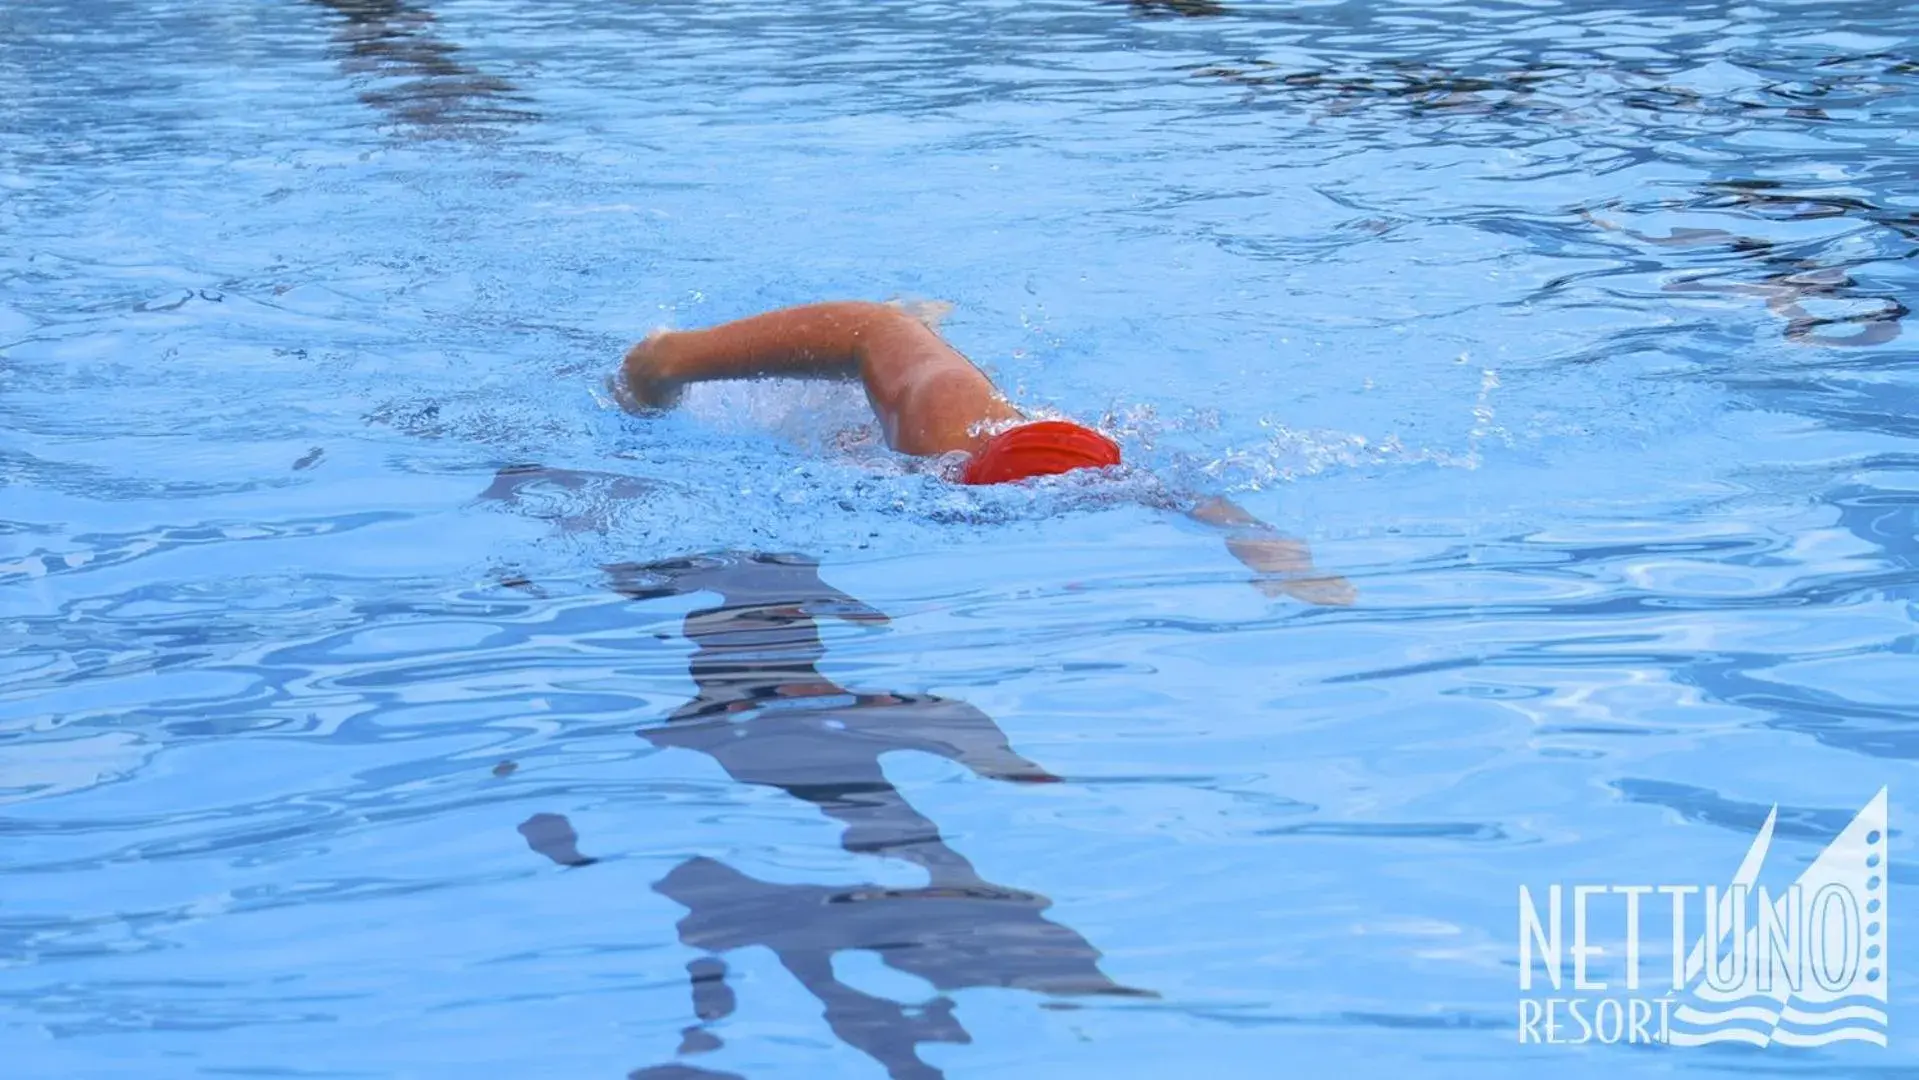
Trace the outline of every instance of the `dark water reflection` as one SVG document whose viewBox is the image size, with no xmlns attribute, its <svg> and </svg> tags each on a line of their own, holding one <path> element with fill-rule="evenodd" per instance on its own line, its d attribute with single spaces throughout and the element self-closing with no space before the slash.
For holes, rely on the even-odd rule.
<svg viewBox="0 0 1919 1080">
<path fill-rule="evenodd" d="M 1124 0 L 1136 14 L 1144 16 L 1173 16 L 1195 18 L 1213 17 L 1231 14 L 1231 9 L 1215 0 Z"/>
<path fill-rule="evenodd" d="M 345 19 L 334 35 L 342 70 L 361 86 L 360 99 L 403 125 L 426 132 L 475 131 L 493 125 L 538 119 L 517 87 L 504 78 L 484 72 L 458 59 L 462 47 L 438 34 L 437 18 L 429 5 L 401 0 L 310 0 Z"/>
<path fill-rule="evenodd" d="M 1665 236 L 1655 236 L 1613 224 L 1596 215 L 1588 216 L 1596 225 L 1621 232 L 1638 242 L 1664 248 L 1734 256 L 1739 269 L 1691 272 L 1665 285 L 1667 292 L 1753 297 L 1786 321 L 1784 336 L 1796 344 L 1836 347 L 1862 347 L 1885 344 L 1897 338 L 1910 309 L 1895 293 L 1864 290 L 1847 271 L 1883 261 L 1878 251 L 1848 258 L 1821 256 L 1818 245 L 1783 243 L 1712 228 L 1674 228 Z M 1904 250 L 1907 256 L 1919 254 L 1919 214 L 1890 212 L 1855 197 L 1820 194 L 1795 194 L 1772 180 L 1729 180 L 1706 186 L 1696 198 L 1637 208 L 1642 212 L 1677 211 L 1733 211 L 1767 220 L 1800 222 L 1849 217 L 1890 232 L 1874 248 Z M 1854 308 L 1846 314 L 1820 316 L 1809 312 L 1806 303 L 1819 300 L 1836 301 Z"/>
<path fill-rule="evenodd" d="M 880 757 L 903 749 L 932 754 L 966 766 L 983 777 L 1020 784 L 1058 782 L 1059 778 L 1012 749 L 1005 734 L 989 716 L 965 702 L 932 695 L 848 689 L 824 677 L 815 666 L 825 655 L 817 621 L 826 617 L 879 625 L 887 616 L 820 579 L 818 561 L 805 556 L 732 552 L 607 568 L 615 590 L 638 601 L 713 592 L 721 602 L 687 614 L 683 633 L 697 647 L 688 664 L 699 695 L 639 735 L 657 745 L 704 752 L 739 782 L 780 789 L 845 825 L 841 845 L 852 853 L 905 859 L 927 872 L 925 887 L 783 885 L 759 881 L 713 858 L 697 857 L 678 865 L 653 887 L 689 911 L 678 925 L 682 943 L 713 954 L 689 967 L 696 1023 L 683 1032 L 682 1055 L 717 1049 L 722 1040 L 703 1025 L 730 1015 L 734 1003 L 721 953 L 763 945 L 819 1000 L 835 1035 L 882 1063 L 896 1080 L 925 1080 L 943 1075 L 917 1057 L 920 1043 L 969 1043 L 944 992 L 977 987 L 1016 988 L 1054 995 L 1146 995 L 1113 982 L 1098 967 L 1100 952 L 1075 931 L 1046 917 L 1047 897 L 987 881 L 884 776 Z M 943 995 L 914 1007 L 861 992 L 836 978 L 832 957 L 846 950 L 870 950 L 896 970 L 924 978 Z M 530 847 L 563 866 L 589 866 L 571 824 L 561 815 L 541 812 L 519 826 Z M 683 1063 L 634 1072 L 648 1080 L 691 1075 Z"/>
<path fill-rule="evenodd" d="M 817 561 L 801 556 L 725 555 L 610 568 L 616 590 L 640 600 L 705 591 L 720 593 L 721 605 L 693 611 L 685 619 L 685 636 L 698 646 L 688 666 L 701 694 L 661 724 L 640 733 L 657 745 L 705 752 L 742 783 L 778 787 L 847 826 L 842 843 L 848 851 L 904 858 L 926 869 L 936 885 L 970 886 L 980 881 L 968 862 L 944 844 L 936 827 L 908 805 L 882 774 L 879 758 L 889 752 L 911 750 L 945 757 L 987 778 L 1019 783 L 1055 782 L 1058 778 L 1012 750 L 994 720 L 967 703 L 929 695 L 851 691 L 828 680 L 814 667 L 824 654 L 816 619 L 829 617 L 867 623 L 885 622 L 885 615 L 819 581 Z"/>
<path fill-rule="evenodd" d="M 1479 118 L 1478 125 L 1448 127 L 1449 140 L 1509 139 L 1515 123 L 1574 131 L 1622 112 L 1637 122 L 1699 126 L 1718 116 L 1736 117 L 1741 124 L 1790 130 L 1835 119 L 1807 100 L 1829 101 L 1832 108 L 1859 108 L 1887 92 L 1878 79 L 1911 76 L 1912 64 L 1884 54 L 1864 57 L 1830 57 L 1819 68 L 1859 68 L 1789 79 L 1783 74 L 1747 94 L 1718 95 L 1668 83 L 1686 65 L 1642 66 L 1589 57 L 1550 61 L 1501 57 L 1465 69 L 1410 59 L 1384 59 L 1338 68 L 1306 68 L 1261 59 L 1197 66 L 1191 74 L 1245 89 L 1248 107 L 1309 107 L 1333 117 L 1383 109 L 1412 119 Z M 1850 348 L 1888 344 L 1897 338 L 1910 309 L 1897 291 L 1860 282 L 1853 271 L 1919 255 L 1919 213 L 1877 204 L 1866 196 L 1805 188 L 1749 173 L 1706 183 L 1689 198 L 1587 207 L 1580 214 L 1590 225 L 1624 235 L 1648 249 L 1694 253 L 1662 288 L 1668 293 L 1752 298 L 1784 320 L 1783 335 L 1795 344 Z M 1849 234 L 1842 254 L 1831 241 L 1776 241 L 1717 228 L 1675 228 L 1663 237 L 1613 223 L 1603 214 L 1612 208 L 1635 214 L 1699 213 L 1785 223 L 1847 217 L 1881 231 L 1866 244 Z M 1629 149 L 1619 166 L 1654 160 L 1657 144 Z M 1524 231 L 1522 221 L 1482 223 L 1495 231 Z M 1841 306 L 1839 313 L 1816 313 L 1806 305 L 1822 301 Z M 1591 83 L 1601 77 L 1608 88 L 1594 95 Z"/>
</svg>

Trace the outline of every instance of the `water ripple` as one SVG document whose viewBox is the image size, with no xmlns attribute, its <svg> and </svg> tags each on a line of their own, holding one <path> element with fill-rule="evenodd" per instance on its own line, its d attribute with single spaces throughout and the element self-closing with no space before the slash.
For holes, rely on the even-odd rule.
<svg viewBox="0 0 1919 1080">
<path fill-rule="evenodd" d="M 1513 1045 L 1512 891 L 1520 881 L 1722 881 L 1772 806 L 1784 844 L 1817 845 L 1919 756 L 1911 663 L 1919 647 L 1919 356 L 1911 329 L 1919 223 L 1912 2 L 1846 12 L 1770 0 L 1727 7 L 1089 0 L 592 5 L 471 0 L 161 3 L 0 4 L 0 946 L 0 1045 L 20 1075 L 100 1076 L 137 1057 L 152 1075 L 892 1075 L 1218 1073 L 1617 1074 L 1626 1057 Z M 884 450 L 854 387 L 702 387 L 671 417 L 626 418 L 598 389 L 618 351 L 644 332 L 838 295 L 950 300 L 952 339 L 1026 404 L 1099 422 L 1122 438 L 1132 471 L 1108 483 L 960 491 Z M 1271 600 L 1179 506 L 1220 491 L 1300 538 L 1359 591 L 1351 608 Z M 1736 1067 L 1833 1076 L 1912 1063 L 1899 1039 L 1878 1057 L 1742 1055 Z"/>
</svg>

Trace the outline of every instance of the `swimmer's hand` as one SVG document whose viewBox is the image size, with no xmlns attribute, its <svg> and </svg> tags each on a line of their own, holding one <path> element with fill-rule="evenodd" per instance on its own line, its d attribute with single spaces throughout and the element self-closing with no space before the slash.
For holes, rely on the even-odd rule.
<svg viewBox="0 0 1919 1080">
<path fill-rule="evenodd" d="M 1305 542 L 1285 535 L 1223 497 L 1203 500 L 1187 512 L 1193 518 L 1223 531 L 1227 551 L 1255 574 L 1252 584 L 1270 598 L 1287 597 L 1314 605 L 1347 606 L 1357 599 L 1357 591 L 1347 579 L 1317 570 Z"/>
<path fill-rule="evenodd" d="M 654 331 L 625 354 L 619 371 L 609 378 L 608 389 L 622 407 L 632 412 L 673 408 L 684 393 L 684 385 L 668 373 L 666 342 L 671 332 L 665 329 Z"/>
<path fill-rule="evenodd" d="M 1255 572 L 1254 586 L 1270 598 L 1288 597 L 1310 604 L 1332 606 L 1349 606 L 1357 599 L 1357 591 L 1346 578 L 1316 571 L 1304 542 L 1280 535 L 1233 535 L 1226 538 L 1227 550 L 1240 562 Z"/>
</svg>

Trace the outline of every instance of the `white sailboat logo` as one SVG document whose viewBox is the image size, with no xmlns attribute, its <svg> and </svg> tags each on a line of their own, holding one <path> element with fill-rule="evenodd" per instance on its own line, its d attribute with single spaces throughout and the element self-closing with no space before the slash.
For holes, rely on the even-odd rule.
<svg viewBox="0 0 1919 1080">
<path fill-rule="evenodd" d="M 1723 1042 L 1812 1047 L 1848 1040 L 1887 1045 L 1889 875 L 1887 871 L 1887 790 L 1883 787 L 1792 885 L 1776 895 L 1755 884 L 1769 848 L 1778 814 L 1775 805 L 1727 889 L 1706 891 L 1705 927 L 1686 957 L 1683 982 L 1688 997 L 1671 1010 L 1670 1044 L 1684 1046 Z"/>
</svg>

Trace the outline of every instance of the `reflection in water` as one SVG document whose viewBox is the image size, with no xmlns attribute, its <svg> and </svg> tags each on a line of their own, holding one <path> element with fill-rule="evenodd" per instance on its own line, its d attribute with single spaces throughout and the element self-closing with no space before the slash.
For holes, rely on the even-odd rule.
<svg viewBox="0 0 1919 1080">
<path fill-rule="evenodd" d="M 1136 13 L 1149 16 L 1171 15 L 1185 17 L 1208 17 L 1229 14 L 1229 8 L 1215 0 L 1126 0 L 1127 4 Z"/>
<path fill-rule="evenodd" d="M 499 469 L 493 482 L 479 497 L 509 503 L 526 516 L 550 522 L 565 532 L 604 530 L 620 503 L 642 498 L 653 490 L 653 485 L 639 478 L 604 472 L 561 469 L 532 464 L 515 464 Z"/>
<path fill-rule="evenodd" d="M 994 720 L 967 703 L 928 695 L 850 691 L 826 679 L 814 666 L 824 654 L 815 617 L 828 616 L 869 623 L 886 617 L 819 580 L 817 563 L 800 556 L 729 555 L 609 568 L 617 590 L 638 600 L 702 590 L 721 593 L 721 606 L 693 611 L 685 618 L 685 635 L 698 646 L 689 665 L 700 694 L 661 725 L 640 732 L 657 745 L 706 752 L 740 782 L 778 787 L 847 825 L 842 844 L 848 851 L 896 856 L 926 868 L 935 884 L 973 885 L 980 881 L 964 858 L 944 844 L 936 827 L 905 802 L 880 771 L 880 755 L 902 749 L 931 753 L 965 765 L 983 777 L 1015 782 L 1050 782 L 1058 779 L 1012 750 Z"/>
<path fill-rule="evenodd" d="M 1198 65 L 1188 69 L 1196 77 L 1220 80 L 1252 91 L 1254 105 L 1279 97 L 1318 105 L 1337 116 L 1381 104 L 1415 113 L 1483 115 L 1525 113 L 1527 117 L 1567 127 L 1586 125 L 1623 110 L 1635 114 L 1637 123 L 1654 125 L 1709 116 L 1733 116 L 1749 122 L 1796 127 L 1833 120 L 1828 110 L 1861 105 L 1897 92 L 1883 80 L 1910 73 L 1910 65 L 1882 56 L 1830 58 L 1812 74 L 1779 75 L 1755 89 L 1731 93 L 1710 92 L 1683 84 L 1692 62 L 1679 56 L 1634 65 L 1609 54 L 1563 52 L 1549 58 L 1510 55 L 1491 58 L 1466 66 L 1409 58 L 1371 58 L 1347 67 L 1304 67 L 1258 58 Z M 1511 127 L 1487 130 L 1491 138 L 1511 138 Z"/>
<path fill-rule="evenodd" d="M 455 58 L 461 47 L 436 35 L 432 10 L 404 0 L 312 0 L 346 18 L 335 35 L 343 68 L 351 77 L 368 80 L 368 88 L 360 90 L 360 99 L 401 123 L 425 129 L 465 128 L 533 119 L 535 114 L 519 105 L 525 100 L 513 84 L 465 65 Z"/>
<path fill-rule="evenodd" d="M 1399 104 L 1416 114 L 1430 112 L 1503 113 L 1527 107 L 1545 107 L 1533 96 L 1537 85 L 1569 73 L 1565 65 L 1547 62 L 1516 62 L 1503 70 L 1473 75 L 1448 67 L 1409 60 L 1381 60 L 1366 70 L 1296 69 L 1271 61 L 1257 59 L 1230 64 L 1207 64 L 1190 69 L 1193 76 L 1220 80 L 1253 91 L 1255 104 L 1268 95 L 1300 99 L 1319 104 L 1334 116 L 1382 102 Z"/>
<path fill-rule="evenodd" d="M 1592 214 L 1585 215 L 1593 224 L 1660 248 L 1721 250 L 1761 270 L 1754 281 L 1727 281 L 1727 270 L 1715 269 L 1664 284 L 1665 291 L 1755 297 L 1787 322 L 1785 336 L 1797 344 L 1857 347 L 1885 344 L 1899 337 L 1901 321 L 1911 310 L 1893 294 L 1867 294 L 1857 289 L 1848 269 L 1880 261 L 1881 255 L 1829 260 L 1804 255 L 1790 246 L 1714 228 L 1672 228 L 1666 237 L 1649 235 Z M 1728 181 L 1710 186 L 1702 197 L 1685 202 L 1660 204 L 1658 210 L 1737 210 L 1764 219 L 1802 221 L 1853 215 L 1893 231 L 1905 247 L 1919 234 L 1919 215 L 1888 214 L 1852 197 L 1792 195 L 1772 181 Z M 1865 302 L 1865 309 L 1821 316 L 1806 309 L 1806 301 Z"/>
<path fill-rule="evenodd" d="M 1304 69 L 1260 59 L 1194 67 L 1194 76 L 1223 81 L 1249 90 L 1254 107 L 1269 99 L 1310 102 L 1333 117 L 1383 105 L 1406 115 L 1487 116 L 1519 112 L 1571 129 L 1618 110 L 1647 114 L 1654 124 L 1732 115 L 1756 124 L 1781 124 L 1789 129 L 1832 120 L 1825 107 L 1855 106 L 1885 92 L 1878 77 L 1906 72 L 1889 57 L 1830 57 L 1811 78 L 1777 81 L 1743 94 L 1706 93 L 1677 83 L 1676 70 L 1632 70 L 1600 57 L 1502 63 L 1474 71 L 1411 60 L 1380 60 L 1356 70 Z M 1891 253 L 1876 246 L 1864 254 L 1835 253 L 1745 236 L 1719 229 L 1676 228 L 1664 237 L 1641 233 L 1587 213 L 1587 222 L 1663 249 L 1723 250 L 1743 260 L 1739 267 L 1710 267 L 1665 284 L 1664 291 L 1756 298 L 1786 321 L 1785 338 L 1798 344 L 1846 347 L 1878 346 L 1896 339 L 1909 308 L 1896 294 L 1859 288 L 1851 270 L 1912 256 L 1919 233 L 1919 212 L 1887 210 L 1854 195 L 1793 192 L 1777 180 L 1733 179 L 1711 182 L 1693 199 L 1663 201 L 1649 210 L 1738 214 L 1759 220 L 1805 221 L 1846 215 L 1891 232 Z M 1590 80 L 1598 72 L 1614 89 L 1594 96 Z M 1451 130 L 1450 141 L 1472 143 L 1470 130 Z M 1748 265 L 1761 271 L 1743 280 L 1728 280 Z M 1506 141 L 1510 128 L 1487 128 L 1489 137 Z M 1840 306 L 1837 313 L 1815 312 L 1808 303 Z M 1836 70 L 1865 64 L 1865 70 Z"/>
<path fill-rule="evenodd" d="M 987 882 L 884 777 L 879 758 L 892 751 L 918 750 L 964 764 L 982 776 L 1017 783 L 1057 782 L 1058 778 L 1016 752 L 991 718 L 966 703 L 930 695 L 850 690 L 827 680 L 815 666 L 824 654 L 817 618 L 883 623 L 885 615 L 820 580 L 817 562 L 805 556 L 728 553 L 608 568 L 616 590 L 638 600 L 712 591 L 721 603 L 687 614 L 684 633 L 697 646 L 689 665 L 699 695 L 662 723 L 639 732 L 653 744 L 705 752 L 742 783 L 777 787 L 843 823 L 846 850 L 902 858 L 927 870 L 924 887 L 782 885 L 762 882 L 707 857 L 692 858 L 671 870 L 654 888 L 689 911 L 678 927 L 683 943 L 713 954 L 764 945 L 824 1005 L 826 1021 L 838 1037 L 882 1063 L 894 1078 L 936 1078 L 942 1073 L 917 1058 L 921 1042 L 970 1042 L 945 996 L 911 1007 L 857 991 L 834 976 L 834 953 L 869 949 L 896 970 L 920 976 L 944 993 L 971 987 L 1013 987 L 1051 994 L 1145 994 L 1113 983 L 1098 967 L 1099 952 L 1078 933 L 1046 918 L 1047 897 Z M 705 1025 L 732 1013 L 724 963 L 714 954 L 689 966 L 697 1023 L 683 1032 L 681 1055 L 712 1051 L 722 1043 Z M 562 865 L 584 865 L 572 827 L 559 815 L 539 814 L 520 827 L 532 847 Z M 634 1072 L 647 1080 L 714 1074 L 676 1064 Z"/>
<path fill-rule="evenodd" d="M 894 888 L 770 884 L 756 880 L 717 861 L 699 856 L 678 865 L 654 888 L 690 911 L 679 923 L 680 938 L 688 946 L 716 953 L 752 946 L 766 947 L 823 1005 L 826 1022 L 841 1040 L 878 1060 L 896 1080 L 936 1078 L 943 1074 L 917 1058 L 917 1045 L 928 1042 L 967 1043 L 971 1038 L 952 1016 L 953 1001 L 943 994 L 922 1005 L 907 1005 L 871 995 L 840 982 L 833 969 L 834 953 L 868 949 L 896 970 L 920 976 L 943 992 L 976 987 L 1009 987 L 1051 994 L 1141 994 L 1114 984 L 1095 966 L 1099 953 L 1076 932 L 1044 917 L 1049 900 L 1036 894 L 994 886 Z M 717 1048 L 719 1038 L 698 1025 L 686 1033 L 681 1053 Z M 696 1013 L 707 1019 L 699 1005 L 702 994 L 713 997 L 710 981 L 725 968 L 710 966 L 694 977 Z"/>
<path fill-rule="evenodd" d="M 1628 801 L 1671 808 L 1690 820 L 1718 826 L 1747 837 L 1757 834 L 1769 818 L 1773 816 L 1775 836 L 1828 844 L 1844 830 L 1854 815 L 1845 810 L 1737 801 L 1708 788 L 1657 780 L 1625 778 L 1613 782 L 1612 787 Z"/>
<path fill-rule="evenodd" d="M 540 813 L 534 815 L 517 828 L 531 848 L 561 865 L 574 867 L 589 865 L 598 860 L 582 855 L 578 849 L 578 836 L 569 820 L 562 815 Z M 495 775 L 502 775 L 496 766 Z"/>
</svg>

